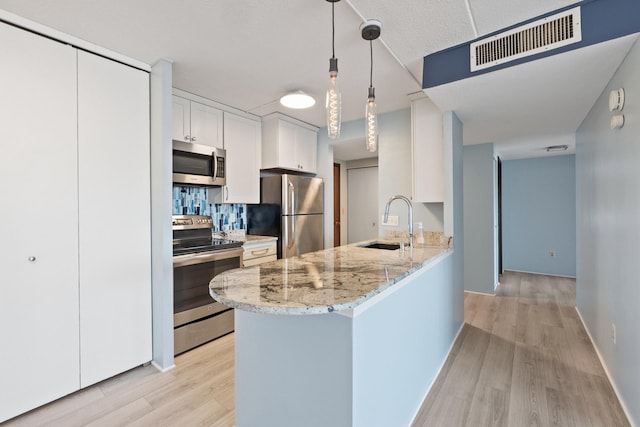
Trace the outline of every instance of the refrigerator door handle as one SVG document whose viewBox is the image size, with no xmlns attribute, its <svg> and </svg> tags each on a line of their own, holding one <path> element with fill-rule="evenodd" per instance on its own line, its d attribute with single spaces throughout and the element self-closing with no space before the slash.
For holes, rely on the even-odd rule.
<svg viewBox="0 0 640 427">
<path fill-rule="evenodd" d="M 296 237 L 295 228 L 296 218 L 297 217 L 293 216 L 291 218 L 291 232 L 290 237 L 291 239 L 289 244 L 289 248 L 291 249 L 295 243 L 295 235 Z"/>
<path fill-rule="evenodd" d="M 294 184 L 290 181 L 288 181 L 289 195 L 289 206 L 290 210 L 289 214 L 292 215 L 295 213 L 295 188 Z"/>
</svg>

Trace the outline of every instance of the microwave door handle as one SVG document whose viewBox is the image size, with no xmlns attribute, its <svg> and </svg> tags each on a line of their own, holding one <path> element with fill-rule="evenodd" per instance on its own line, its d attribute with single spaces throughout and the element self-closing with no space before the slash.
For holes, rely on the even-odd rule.
<svg viewBox="0 0 640 427">
<path fill-rule="evenodd" d="M 214 151 L 212 154 L 213 161 L 212 168 L 212 178 L 215 180 L 217 176 L 218 158 Z"/>
</svg>

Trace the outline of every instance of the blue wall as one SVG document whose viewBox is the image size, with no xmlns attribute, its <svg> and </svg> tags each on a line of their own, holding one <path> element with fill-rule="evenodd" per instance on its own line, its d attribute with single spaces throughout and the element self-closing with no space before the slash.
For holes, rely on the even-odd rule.
<svg viewBox="0 0 640 427">
<path fill-rule="evenodd" d="M 485 34 L 475 40 L 425 56 L 423 62 L 423 88 L 429 88 L 475 76 L 573 50 L 632 34 L 640 31 L 640 3 L 636 0 L 585 0 L 553 11 L 500 30 L 490 34 Z M 576 6 L 581 6 L 582 41 L 576 43 L 485 69 L 474 72 L 470 72 L 470 44 L 478 40 L 484 39 L 490 36 L 564 10 L 569 9 Z"/>
<path fill-rule="evenodd" d="M 503 269 L 554 275 L 576 277 L 576 222 L 575 155 L 558 156 L 506 161 L 502 163 Z M 549 252 L 554 252 L 555 256 L 550 256 Z"/>
<path fill-rule="evenodd" d="M 640 99 L 640 43 L 636 42 L 610 82 L 606 87 L 577 131 L 576 138 L 577 232 L 577 307 L 600 355 L 621 401 L 626 408 L 633 424 L 640 425 L 640 372 L 637 365 L 640 360 L 640 311 L 638 307 L 640 300 L 640 264 L 637 259 L 640 252 Z M 622 113 L 626 116 L 623 129 L 612 131 L 609 125 L 612 114 L 608 109 L 609 91 L 621 87 L 625 88 L 626 98 Z M 614 345 L 611 338 L 611 324 L 616 324 L 617 341 Z"/>
<path fill-rule="evenodd" d="M 488 294 L 493 294 L 497 280 L 495 276 L 495 263 L 494 248 L 496 244 L 494 236 L 494 205 L 495 199 L 494 150 L 493 143 L 487 144 L 471 145 L 463 147 L 464 231 L 465 236 L 464 255 L 464 290 Z"/>
</svg>

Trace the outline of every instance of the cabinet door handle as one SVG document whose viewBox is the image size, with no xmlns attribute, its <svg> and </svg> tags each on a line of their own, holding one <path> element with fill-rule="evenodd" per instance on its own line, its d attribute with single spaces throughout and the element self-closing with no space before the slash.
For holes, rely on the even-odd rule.
<svg viewBox="0 0 640 427">
<path fill-rule="evenodd" d="M 228 200 L 229 196 L 229 193 L 228 188 L 226 185 L 224 188 L 226 196 L 225 195 L 225 200 Z"/>
<path fill-rule="evenodd" d="M 191 139 L 189 135 L 185 135 L 184 139 L 187 141 L 191 141 Z"/>
<path fill-rule="evenodd" d="M 33 263 L 34 262 L 37 260 L 35 256 L 29 256 L 28 259 L 28 261 Z"/>
<path fill-rule="evenodd" d="M 191 140 L 192 141 L 196 141 L 196 137 L 192 137 Z"/>
</svg>

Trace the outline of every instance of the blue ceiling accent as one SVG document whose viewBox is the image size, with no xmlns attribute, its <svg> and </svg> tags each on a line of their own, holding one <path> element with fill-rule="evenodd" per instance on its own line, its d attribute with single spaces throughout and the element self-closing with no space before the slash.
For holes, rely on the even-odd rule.
<svg viewBox="0 0 640 427">
<path fill-rule="evenodd" d="M 585 0 L 563 8 L 541 15 L 451 48 L 425 56 L 423 62 L 423 89 L 434 87 L 475 76 L 506 68 L 588 46 L 640 32 L 640 0 Z M 582 41 L 545 52 L 540 53 L 474 72 L 470 72 L 470 47 L 471 43 L 548 16 L 576 7 L 581 6 L 581 17 Z"/>
</svg>

